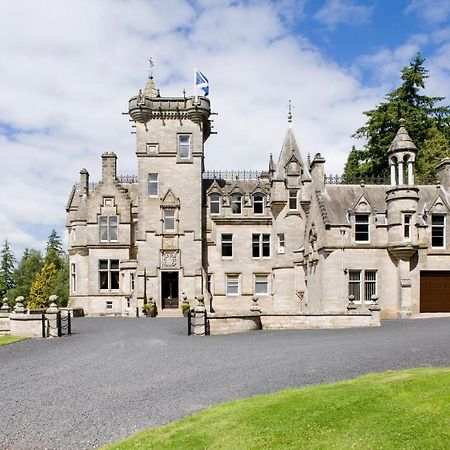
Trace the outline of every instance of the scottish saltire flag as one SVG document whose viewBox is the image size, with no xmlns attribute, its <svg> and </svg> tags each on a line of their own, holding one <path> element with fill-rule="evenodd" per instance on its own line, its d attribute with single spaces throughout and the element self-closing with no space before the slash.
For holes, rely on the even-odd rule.
<svg viewBox="0 0 450 450">
<path fill-rule="evenodd" d="M 207 96 L 209 93 L 209 84 L 208 80 L 203 73 L 197 70 L 195 70 L 195 87 L 202 90 L 204 95 Z"/>
</svg>

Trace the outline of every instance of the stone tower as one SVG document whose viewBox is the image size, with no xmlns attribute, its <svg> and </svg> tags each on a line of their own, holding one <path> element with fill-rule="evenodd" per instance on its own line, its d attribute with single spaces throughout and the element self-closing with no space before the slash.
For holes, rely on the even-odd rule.
<svg viewBox="0 0 450 450">
<path fill-rule="evenodd" d="M 210 101 L 205 97 L 161 97 L 150 75 L 145 90 L 129 100 L 129 113 L 136 126 L 136 152 L 138 164 L 139 203 L 136 212 L 139 222 L 135 231 L 137 254 L 137 283 L 134 296 L 139 305 L 150 300 L 151 296 L 158 304 L 158 308 L 177 308 L 182 291 L 191 299 L 202 292 L 204 283 L 202 248 L 203 233 L 202 228 L 202 176 L 204 169 L 204 143 L 210 134 Z"/>
<path fill-rule="evenodd" d="M 411 311 L 411 294 L 412 278 L 411 273 L 413 266 L 410 262 L 413 255 L 417 254 L 418 244 L 418 214 L 419 188 L 414 185 L 414 167 L 417 148 L 408 134 L 401 119 L 399 129 L 389 148 L 388 153 L 391 175 L 391 186 L 386 192 L 388 243 L 388 250 L 392 258 L 396 261 L 398 273 L 398 294 L 399 301 L 398 308 L 401 315 L 409 315 Z"/>
</svg>

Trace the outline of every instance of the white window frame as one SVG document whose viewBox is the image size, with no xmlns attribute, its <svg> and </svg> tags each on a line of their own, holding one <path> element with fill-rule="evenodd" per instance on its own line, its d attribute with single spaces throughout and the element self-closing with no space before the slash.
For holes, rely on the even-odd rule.
<svg viewBox="0 0 450 450">
<path fill-rule="evenodd" d="M 285 233 L 279 233 L 278 235 L 277 233 L 278 245 L 278 254 L 285 254 Z"/>
<path fill-rule="evenodd" d="M 254 274 L 254 294 L 257 295 L 266 296 L 264 295 L 269 295 L 269 278 L 268 274 Z M 261 292 L 258 292 L 258 285 L 261 286 L 265 286 L 265 291 Z"/>
<path fill-rule="evenodd" d="M 221 233 L 221 255 L 223 259 L 232 259 L 233 257 L 233 234 L 231 233 Z M 224 255 L 224 245 L 225 243 L 226 247 L 231 249 L 231 255 Z M 224 236 L 232 236 L 228 239 L 224 239 Z"/>
<path fill-rule="evenodd" d="M 354 295 L 355 297 L 354 304 L 372 304 L 372 295 L 378 295 L 378 271 L 375 269 L 350 269 L 348 279 L 348 289 L 349 295 Z M 374 286 L 374 289 L 370 289 L 370 298 L 366 298 L 366 294 L 370 286 Z M 358 275 L 358 279 L 351 280 L 352 275 Z M 355 288 L 353 290 L 349 287 L 354 284 Z M 369 278 L 374 274 L 374 280 Z"/>
<path fill-rule="evenodd" d="M 106 303 L 106 310 L 112 310 L 113 308 L 113 301 L 111 300 L 107 300 Z"/>
<path fill-rule="evenodd" d="M 298 211 L 298 193 L 299 191 L 295 189 L 289 189 L 288 192 L 288 205 L 289 211 Z M 291 202 L 291 201 L 296 203 L 295 204 L 294 208 Z"/>
<path fill-rule="evenodd" d="M 242 214 L 242 210 L 243 196 L 241 193 L 235 193 L 231 195 L 231 211 L 233 215 L 240 215 Z M 239 205 L 238 212 L 235 212 L 234 209 L 234 205 Z M 239 197 L 239 200 L 235 200 L 238 199 Z"/>
<path fill-rule="evenodd" d="M 445 214 L 437 213 L 433 213 L 432 212 L 430 222 L 431 220 L 431 240 L 430 238 L 432 248 L 441 249 L 445 248 L 446 246 L 446 216 Z M 436 229 L 442 230 L 442 241 L 443 241 L 442 245 L 433 245 L 433 231 L 438 230 Z M 438 217 L 442 217 L 443 219 L 443 224 L 433 224 L 433 218 L 437 218 Z"/>
<path fill-rule="evenodd" d="M 99 216 L 99 238 L 100 242 L 118 242 L 118 222 L 119 224 L 118 216 Z M 104 239 L 102 238 L 103 230 L 106 230 L 106 238 Z M 114 228 L 115 230 L 115 239 L 112 237 Z"/>
<path fill-rule="evenodd" d="M 175 209 L 171 208 L 163 208 L 163 226 L 164 232 L 175 232 L 176 230 L 176 218 Z M 171 222 L 173 225 L 172 227 L 168 226 Z"/>
<path fill-rule="evenodd" d="M 404 213 L 403 216 L 403 236 L 406 241 L 411 241 L 412 239 L 412 222 L 413 214 L 411 213 Z"/>
<path fill-rule="evenodd" d="M 265 210 L 264 204 L 265 202 L 265 196 L 262 194 L 255 194 L 253 197 L 253 213 L 256 215 L 263 215 Z M 261 212 L 256 212 L 256 205 L 261 205 Z M 255 200 L 258 198 L 260 198 L 260 200 Z"/>
<path fill-rule="evenodd" d="M 186 161 L 191 159 L 192 155 L 192 136 L 189 134 L 178 134 L 177 145 L 177 155 L 179 160 Z M 182 155 L 182 149 L 187 149 L 188 153 L 187 156 L 183 153 Z M 182 143 L 182 139 L 185 139 L 183 138 L 187 138 L 187 143 Z"/>
<path fill-rule="evenodd" d="M 158 173 L 148 173 L 148 193 L 149 197 L 158 197 L 159 195 L 159 177 Z M 156 187 L 153 191 L 151 194 L 151 190 L 152 192 L 151 186 Z"/>
<path fill-rule="evenodd" d="M 221 195 L 217 193 L 211 193 L 210 196 L 209 201 L 210 199 L 210 214 L 213 215 L 219 215 L 220 213 L 221 207 L 220 202 L 221 204 Z M 217 205 L 218 212 L 213 212 L 213 205 Z M 213 200 L 213 197 L 216 197 L 217 195 L 217 200 Z"/>
<path fill-rule="evenodd" d="M 269 259 L 271 256 L 271 235 L 268 233 L 252 233 L 252 255 L 253 259 Z M 266 249 L 268 249 L 268 254 L 264 255 Z M 255 250 L 257 250 L 257 254 L 255 257 Z"/>
<path fill-rule="evenodd" d="M 108 292 L 112 291 L 116 292 L 120 290 L 120 280 L 119 259 L 98 259 L 98 267 L 99 291 L 104 292 Z M 107 288 L 101 288 L 101 274 L 106 272 L 107 276 Z M 112 288 L 112 273 L 117 273 L 117 284 L 118 284 L 117 288 Z M 107 261 L 106 268 L 102 268 L 101 263 Z M 117 268 L 112 265 L 116 266 L 117 264 Z"/>
<path fill-rule="evenodd" d="M 239 296 L 240 294 L 240 274 L 226 274 L 226 288 L 227 296 Z M 236 292 L 230 292 L 230 291 L 231 286 L 233 289 L 236 288 Z"/>
<path fill-rule="evenodd" d="M 70 265 L 71 291 L 72 293 L 76 293 L 77 291 L 77 274 L 76 265 L 75 263 L 71 263 Z"/>
<path fill-rule="evenodd" d="M 360 212 L 356 213 L 355 212 L 354 221 L 354 233 L 355 243 L 360 243 L 365 244 L 370 243 L 370 237 L 371 239 L 370 230 L 370 213 Z M 358 226 L 363 226 L 361 225 L 366 225 L 367 227 L 367 240 L 361 240 L 357 239 L 357 233 L 365 233 L 365 231 L 357 231 Z M 362 218 L 363 217 L 367 217 L 367 222 L 364 222 L 358 221 L 358 218 Z"/>
</svg>

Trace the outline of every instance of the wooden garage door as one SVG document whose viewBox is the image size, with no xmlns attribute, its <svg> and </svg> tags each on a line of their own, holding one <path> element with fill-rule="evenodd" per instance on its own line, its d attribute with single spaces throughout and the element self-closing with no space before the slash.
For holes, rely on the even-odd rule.
<svg viewBox="0 0 450 450">
<path fill-rule="evenodd" d="M 420 312 L 450 312 L 450 271 L 421 271 L 420 294 Z"/>
</svg>

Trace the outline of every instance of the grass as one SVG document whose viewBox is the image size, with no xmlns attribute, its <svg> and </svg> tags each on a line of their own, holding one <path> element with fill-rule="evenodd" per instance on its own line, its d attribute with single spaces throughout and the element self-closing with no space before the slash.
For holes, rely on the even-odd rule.
<svg viewBox="0 0 450 450">
<path fill-rule="evenodd" d="M 234 449 L 275 449 L 279 448 L 306 449 L 450 449 L 450 368 L 438 369 L 425 368 L 373 374 L 353 380 L 304 388 L 283 390 L 277 393 L 221 404 L 179 421 L 139 433 L 125 441 L 106 446 L 105 449 Z"/>
<path fill-rule="evenodd" d="M 0 336 L 0 345 L 4 345 L 9 344 L 20 341 L 26 338 L 23 337 L 11 336 L 6 335 L 8 336 Z"/>
</svg>

